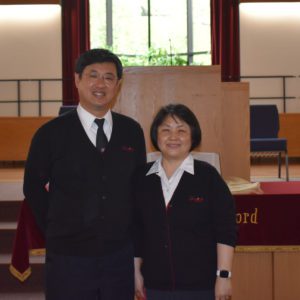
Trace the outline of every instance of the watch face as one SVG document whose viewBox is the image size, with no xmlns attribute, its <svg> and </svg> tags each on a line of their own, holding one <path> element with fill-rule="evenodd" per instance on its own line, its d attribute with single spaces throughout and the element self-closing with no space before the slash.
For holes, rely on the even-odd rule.
<svg viewBox="0 0 300 300">
<path fill-rule="evenodd" d="M 229 272 L 225 270 L 221 270 L 220 273 L 220 277 L 223 278 L 228 278 L 229 276 Z"/>
</svg>

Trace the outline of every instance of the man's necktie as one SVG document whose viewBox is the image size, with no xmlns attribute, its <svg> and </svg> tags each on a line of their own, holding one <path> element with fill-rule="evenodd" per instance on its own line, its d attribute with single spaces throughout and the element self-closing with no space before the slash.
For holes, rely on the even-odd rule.
<svg viewBox="0 0 300 300">
<path fill-rule="evenodd" d="M 102 153 L 104 152 L 107 145 L 108 141 L 103 129 L 103 126 L 105 119 L 95 119 L 95 123 L 99 126 L 98 127 L 96 138 L 96 148 Z"/>
</svg>

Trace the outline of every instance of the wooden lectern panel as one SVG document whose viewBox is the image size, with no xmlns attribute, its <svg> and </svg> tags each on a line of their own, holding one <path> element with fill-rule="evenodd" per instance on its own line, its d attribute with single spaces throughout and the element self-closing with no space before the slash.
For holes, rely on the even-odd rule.
<svg viewBox="0 0 300 300">
<path fill-rule="evenodd" d="M 219 153 L 221 161 L 221 168 L 223 177 L 236 176 L 249 180 L 250 176 L 249 141 L 247 141 L 249 112 L 248 87 L 246 83 L 237 83 L 230 89 L 221 82 L 220 66 L 192 66 L 178 67 L 171 67 L 133 67 L 125 69 L 122 89 L 115 105 L 114 110 L 130 116 L 139 121 L 143 128 L 146 140 L 147 151 L 153 151 L 149 136 L 149 129 L 154 116 L 161 106 L 171 103 L 183 103 L 193 110 L 199 120 L 202 131 L 202 144 L 198 151 Z"/>
<path fill-rule="evenodd" d="M 277 300 L 283 299 L 286 300 L 290 300 L 299 299 L 300 297 L 300 251 L 296 252 L 278 252 L 274 254 L 274 299 Z"/>
<path fill-rule="evenodd" d="M 234 258 L 232 283 L 233 285 L 233 291 L 232 300 L 274 300 L 273 295 L 273 281 L 272 258 L 272 252 L 250 253 L 237 253 L 236 251 Z M 277 298 L 280 299 L 286 299 L 284 298 Z"/>
<path fill-rule="evenodd" d="M 224 170 L 230 170 L 230 173 L 225 173 L 229 176 L 237 176 L 249 180 L 250 178 L 250 119 L 248 95 L 249 95 L 249 84 L 244 82 L 223 82 L 222 87 L 223 97 L 222 102 L 223 128 L 222 143 L 222 150 L 226 158 L 221 161 L 221 164 Z"/>
</svg>

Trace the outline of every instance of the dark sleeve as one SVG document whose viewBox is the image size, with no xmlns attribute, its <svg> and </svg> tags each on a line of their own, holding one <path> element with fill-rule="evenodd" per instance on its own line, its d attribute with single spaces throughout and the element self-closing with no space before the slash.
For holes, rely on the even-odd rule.
<svg viewBox="0 0 300 300">
<path fill-rule="evenodd" d="M 212 178 L 211 183 L 212 185 L 210 189 L 212 194 L 213 204 L 213 217 L 214 229 L 216 237 L 216 242 L 219 243 L 224 244 L 235 247 L 237 238 L 237 229 L 236 216 L 235 203 L 232 195 L 228 187 L 225 182 L 222 178 L 217 171 L 213 170 Z"/>
<path fill-rule="evenodd" d="M 138 151 L 137 158 L 137 164 L 138 166 L 142 166 L 146 164 L 146 148 L 144 134 L 142 129 L 140 125 L 139 124 L 138 137 L 138 141 L 137 139 L 138 144 L 137 147 Z"/>
<path fill-rule="evenodd" d="M 33 137 L 29 151 L 25 167 L 24 180 L 23 191 L 26 199 L 31 209 L 40 230 L 45 234 L 46 224 L 46 219 L 48 207 L 48 193 L 45 185 L 49 182 L 50 172 L 50 148 L 49 137 L 43 128 L 40 128 Z"/>
<path fill-rule="evenodd" d="M 141 176 L 144 176 L 142 170 L 142 168 L 139 168 L 136 173 L 135 171 L 133 183 L 134 181 L 134 203 L 133 216 L 134 224 L 133 229 L 134 237 L 133 235 L 134 245 L 134 256 L 137 257 L 143 257 L 143 233 L 144 229 L 141 214 L 142 214 L 141 205 L 141 200 L 142 200 L 140 195 L 141 181 Z"/>
</svg>

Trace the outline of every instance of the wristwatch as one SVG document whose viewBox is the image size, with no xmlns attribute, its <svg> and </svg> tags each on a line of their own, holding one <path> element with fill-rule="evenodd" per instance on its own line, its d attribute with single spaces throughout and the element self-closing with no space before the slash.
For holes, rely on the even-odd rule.
<svg viewBox="0 0 300 300">
<path fill-rule="evenodd" d="M 217 269 L 216 276 L 223 278 L 231 278 L 232 275 L 230 271 L 226 270 L 218 270 Z"/>
</svg>

